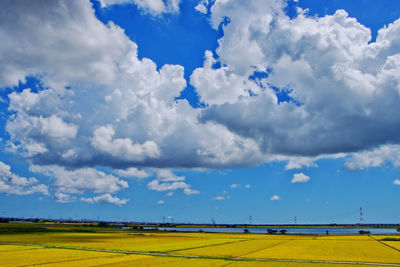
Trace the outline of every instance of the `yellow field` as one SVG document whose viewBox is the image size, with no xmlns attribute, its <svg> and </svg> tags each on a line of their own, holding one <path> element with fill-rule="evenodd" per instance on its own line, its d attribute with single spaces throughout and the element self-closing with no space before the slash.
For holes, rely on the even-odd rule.
<svg viewBox="0 0 400 267">
<path fill-rule="evenodd" d="M 274 262 L 240 261 L 235 261 L 216 259 L 191 259 L 175 257 L 160 257 L 140 255 L 129 255 L 109 253 L 99 252 L 93 252 L 64 249 L 52 249 L 37 247 L 0 245 L 0 247 L 7 247 L 7 254 L 3 249 L 0 253 L 0 258 L 1 266 L 60 266 L 70 267 L 87 266 L 102 266 L 106 267 L 117 266 L 162 266 L 166 267 L 179 266 L 194 266 L 198 267 L 203 266 L 240 266 L 245 267 L 256 266 L 281 267 L 311 266 L 315 267 L 316 263 Z M 337 264 L 322 264 L 323 267 L 338 266 Z M 12 253 L 9 249 L 14 250 Z"/>
<path fill-rule="evenodd" d="M 78 260 L 87 259 L 94 260 L 97 258 L 103 258 L 114 257 L 119 256 L 112 253 L 105 253 L 82 251 L 78 250 L 58 249 L 47 249 L 38 247 L 34 249 L 26 246 L 25 249 L 19 249 L 12 251 L 0 251 L 0 261 L 2 266 L 25 266 L 41 264 L 46 264 L 63 263 L 72 262 Z"/>
<path fill-rule="evenodd" d="M 384 263 L 400 265 L 400 241 L 379 241 L 385 236 L 312 236 L 212 233 L 124 232 L 114 232 L 94 233 L 36 233 L 0 234 L 0 266 L 28 266 L 32 265 L 47 266 L 227 266 L 344 266 L 350 262 L 379 266 L 379 263 Z M 28 244 L 23 246 L 18 244 Z"/>
<path fill-rule="evenodd" d="M 400 242 L 396 241 L 398 242 L 390 241 L 385 241 L 382 243 L 389 245 L 391 247 L 398 249 L 400 252 Z"/>
<path fill-rule="evenodd" d="M 349 240 L 345 241 L 337 240 L 318 240 L 290 241 L 274 247 L 262 250 L 246 255 L 249 258 L 269 258 L 292 259 L 332 261 L 351 261 L 393 263 L 400 263 L 400 254 L 399 252 L 382 245 L 373 240 L 369 241 L 353 241 Z"/>
<path fill-rule="evenodd" d="M 166 252 L 185 249 L 189 248 L 223 244 L 240 241 L 245 239 L 222 235 L 210 235 L 176 234 L 169 234 L 165 233 L 159 234 L 138 234 L 116 233 L 46 233 L 42 234 L 20 234 L 0 235 L 0 242 L 16 242 L 16 235 L 19 243 L 30 243 L 57 246 L 71 247 L 88 248 L 104 249 L 123 250 L 145 252 Z"/>
<path fill-rule="evenodd" d="M 216 247 L 215 246 L 202 248 L 192 249 L 180 251 L 176 253 L 187 255 L 214 256 L 212 257 L 245 257 L 246 255 L 262 249 L 270 248 L 281 244 L 281 243 L 287 241 L 281 240 L 269 240 L 257 239 L 255 240 L 248 240 L 243 242 L 239 242 L 225 245 Z"/>
</svg>

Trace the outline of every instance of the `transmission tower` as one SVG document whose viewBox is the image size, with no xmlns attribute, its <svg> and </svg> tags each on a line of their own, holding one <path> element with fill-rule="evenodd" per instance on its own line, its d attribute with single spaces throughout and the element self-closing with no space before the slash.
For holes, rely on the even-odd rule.
<svg viewBox="0 0 400 267">
<path fill-rule="evenodd" d="M 295 215 L 294 220 L 294 224 L 297 225 L 297 217 Z"/>
<path fill-rule="evenodd" d="M 362 207 L 360 207 L 360 224 L 363 224 L 364 222 L 363 214 Z"/>
<path fill-rule="evenodd" d="M 249 223 L 251 226 L 252 222 L 252 216 L 249 216 Z"/>
</svg>

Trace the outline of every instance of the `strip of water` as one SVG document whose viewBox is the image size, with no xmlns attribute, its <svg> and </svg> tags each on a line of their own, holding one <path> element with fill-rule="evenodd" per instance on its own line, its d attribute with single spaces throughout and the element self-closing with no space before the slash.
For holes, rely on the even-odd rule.
<svg viewBox="0 0 400 267">
<path fill-rule="evenodd" d="M 286 230 L 286 234 L 349 234 L 359 234 L 359 231 L 368 231 L 372 234 L 386 234 L 391 235 L 396 234 L 400 234 L 397 229 L 389 228 L 310 228 L 268 228 L 277 231 Z M 207 227 L 203 228 L 199 227 L 159 227 L 158 230 L 165 231 L 191 232 L 211 232 L 234 233 L 243 233 L 247 229 L 251 233 L 268 233 L 267 228 L 219 228 Z"/>
</svg>

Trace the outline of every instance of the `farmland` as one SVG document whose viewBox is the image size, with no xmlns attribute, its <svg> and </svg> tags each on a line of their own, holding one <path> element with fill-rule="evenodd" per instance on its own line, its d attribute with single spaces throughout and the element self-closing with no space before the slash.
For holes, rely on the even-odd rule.
<svg viewBox="0 0 400 267">
<path fill-rule="evenodd" d="M 342 235 L 338 236 L 312 235 L 277 235 L 234 233 L 189 233 L 137 230 L 123 230 L 75 225 L 67 225 L 21 224 L 17 225 L 1 224 L 0 244 L 0 261 L 3 266 L 28 266 L 32 265 L 49 266 L 198 266 L 224 266 L 228 265 L 237 266 L 305 266 L 350 266 L 355 263 L 360 266 L 383 265 L 400 266 L 400 236 L 380 236 Z"/>
</svg>

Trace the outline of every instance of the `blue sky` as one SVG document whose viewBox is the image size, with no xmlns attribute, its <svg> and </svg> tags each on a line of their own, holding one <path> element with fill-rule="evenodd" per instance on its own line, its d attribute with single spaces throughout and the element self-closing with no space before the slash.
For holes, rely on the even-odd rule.
<svg viewBox="0 0 400 267">
<path fill-rule="evenodd" d="M 342 1 L 282 0 L 178 1 L 94 0 L 90 1 L 53 1 L 44 5 L 27 1 L 7 1 L 1 4 L 7 12 L 0 14 L 1 36 L 6 42 L 0 46 L 1 67 L 0 74 L 0 191 L 1 215 L 22 217 L 80 218 L 113 220 L 162 221 L 163 216 L 182 222 L 247 223 L 252 215 L 252 223 L 293 223 L 296 216 L 298 223 L 359 223 L 359 208 L 363 207 L 365 222 L 399 223 L 400 216 L 396 213 L 400 187 L 399 105 L 400 97 L 400 7 L 396 1 Z"/>
</svg>

